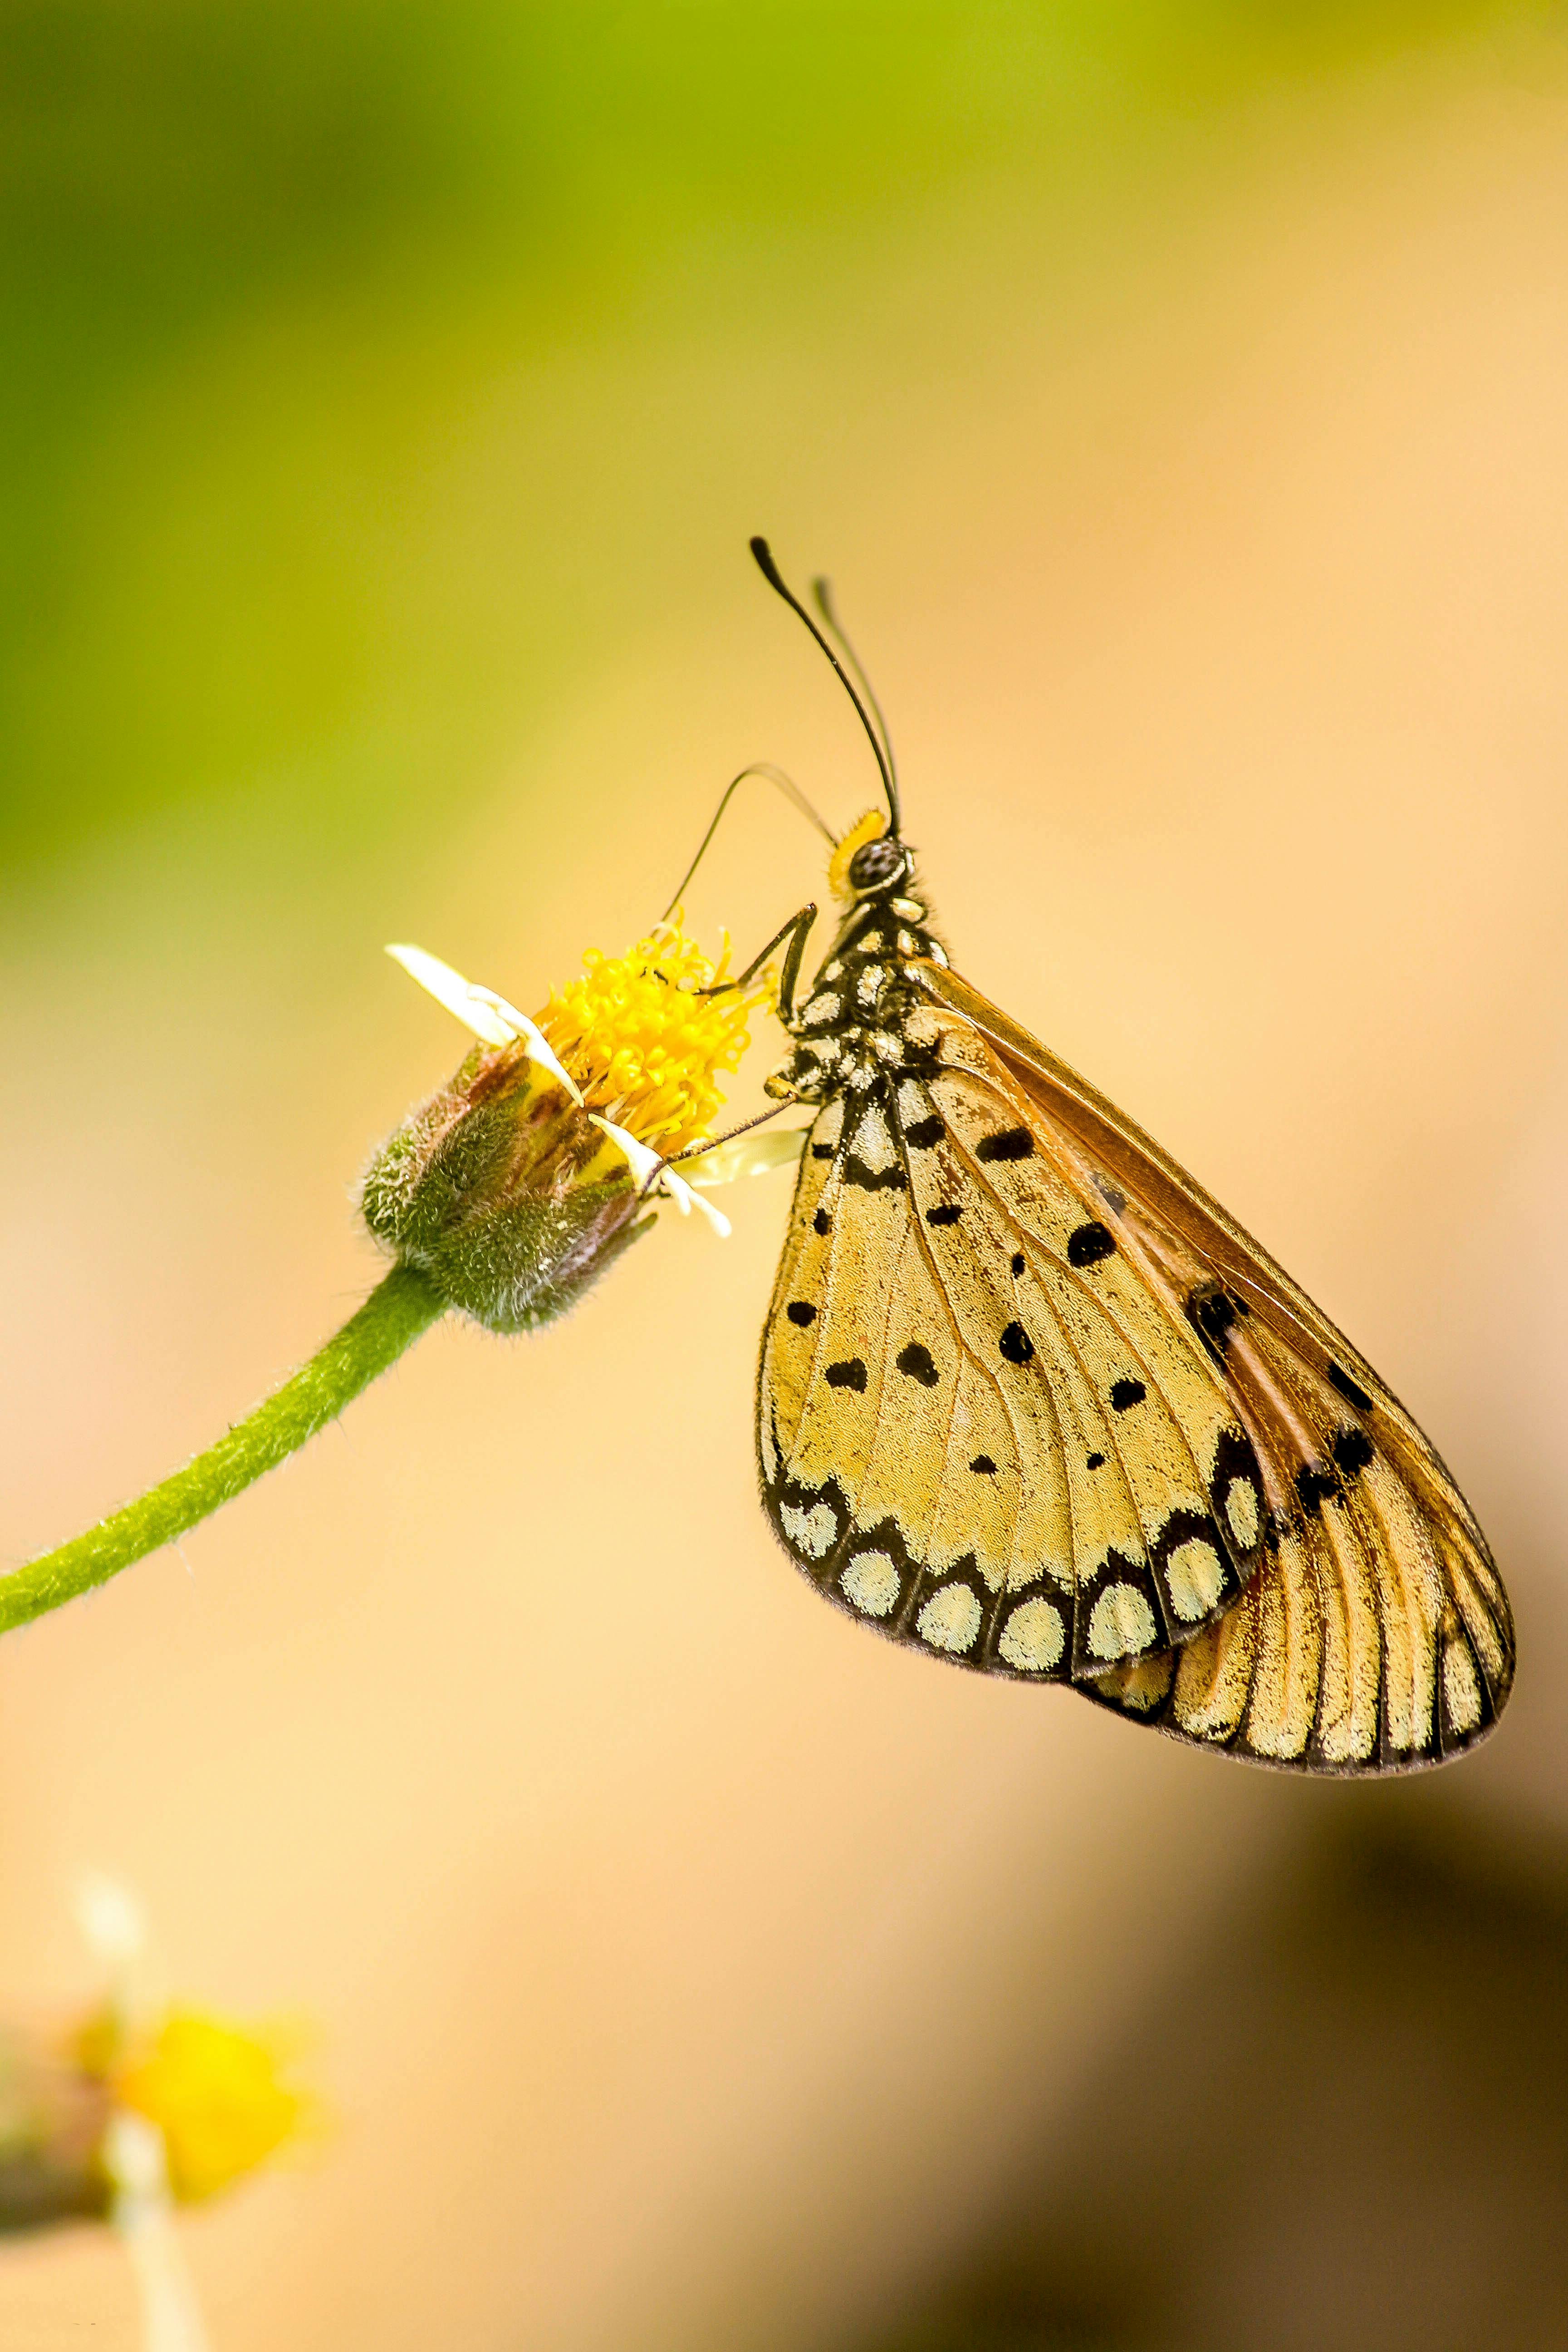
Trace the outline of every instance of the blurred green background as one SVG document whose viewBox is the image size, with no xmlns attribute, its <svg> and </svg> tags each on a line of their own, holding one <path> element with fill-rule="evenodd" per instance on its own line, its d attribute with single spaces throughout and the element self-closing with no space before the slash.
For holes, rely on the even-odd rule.
<svg viewBox="0 0 1568 2352">
<path fill-rule="evenodd" d="M 720 473 L 788 505 L 825 428 L 826 373 L 843 387 L 838 431 L 864 435 L 902 341 L 910 257 L 966 214 L 994 273 L 984 294 L 1070 320 L 1159 246 L 1173 206 L 1189 209 L 1264 144 L 1301 138 L 1301 106 L 1414 56 L 1520 45 L 1525 74 L 1554 11 L 1447 0 L 1029 5 L 1027 0 L 518 5 L 463 1 L 25 0 L 0 12 L 0 271 L 5 324 L 0 400 L 5 563 L 0 617 L 0 861 L 10 882 L 92 829 L 195 795 L 257 795 L 340 852 L 357 824 L 421 825 L 528 720 L 546 682 L 660 597 L 694 560 L 683 526 L 695 476 Z M 510 457 L 499 483 L 479 453 L 504 414 Z M 776 378 L 815 377 L 790 429 Z M 706 348 L 712 378 L 693 384 L 679 353 Z"/>
</svg>

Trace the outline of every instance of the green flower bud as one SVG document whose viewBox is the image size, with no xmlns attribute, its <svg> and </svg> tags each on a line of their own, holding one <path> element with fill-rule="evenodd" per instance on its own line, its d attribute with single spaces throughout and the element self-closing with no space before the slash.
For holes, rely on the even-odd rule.
<svg viewBox="0 0 1568 2352">
<path fill-rule="evenodd" d="M 106 2217 L 110 2190 L 98 2155 L 110 2112 L 110 2095 L 104 2085 L 67 2056 L 28 2035 L 7 2033 L 0 2037 L 0 2235 L 25 2233 L 65 2221 Z"/>
<path fill-rule="evenodd" d="M 736 1067 L 747 1044 L 747 1017 L 767 989 L 711 991 L 722 974 L 676 926 L 663 926 L 622 959 L 590 953 L 584 975 L 546 1006 L 536 1022 L 416 948 L 388 950 L 481 1039 L 449 1082 L 410 1115 L 377 1154 L 362 1183 L 361 1211 L 376 1239 L 432 1282 L 450 1306 L 500 1334 L 531 1330 L 566 1310 L 651 1223 L 656 1194 L 700 1210 L 725 1234 L 728 1223 L 665 1164 L 700 1139 L 721 1099 L 714 1075 Z"/>
<path fill-rule="evenodd" d="M 567 1309 L 655 1218 L 638 1213 L 639 1195 L 628 1161 L 520 1041 L 490 1052 L 475 1049 L 448 1084 L 412 1114 L 376 1155 L 363 1181 L 360 1202 L 366 1223 L 381 1243 L 429 1276 L 451 1305 L 495 1332 L 514 1333 L 534 1328 Z"/>
</svg>

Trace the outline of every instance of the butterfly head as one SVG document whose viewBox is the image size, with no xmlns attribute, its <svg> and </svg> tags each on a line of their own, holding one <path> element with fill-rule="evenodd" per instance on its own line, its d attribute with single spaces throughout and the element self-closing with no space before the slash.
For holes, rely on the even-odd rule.
<svg viewBox="0 0 1568 2352">
<path fill-rule="evenodd" d="M 912 873 L 912 858 L 901 840 L 889 830 L 886 811 L 876 809 L 868 812 L 838 842 L 829 866 L 829 885 L 835 896 L 845 907 L 905 888 Z"/>
</svg>

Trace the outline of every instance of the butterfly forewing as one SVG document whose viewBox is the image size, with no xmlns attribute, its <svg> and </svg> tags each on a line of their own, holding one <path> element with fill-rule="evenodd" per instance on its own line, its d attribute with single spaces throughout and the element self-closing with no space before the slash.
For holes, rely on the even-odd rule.
<svg viewBox="0 0 1568 2352">
<path fill-rule="evenodd" d="M 1053 1135 L 968 1023 L 927 1010 L 903 1035 L 904 1063 L 829 1102 L 810 1134 L 763 1353 L 758 1431 L 767 1507 L 785 1546 L 825 1591 L 882 1630 L 984 1669 L 1042 1679 L 1103 1675 L 1109 1664 L 1164 1651 L 1234 1603 L 1258 1557 L 1263 1494 L 1248 1444 L 1215 1367 L 1095 1213 L 1105 1204 L 1055 1153 Z"/>
</svg>

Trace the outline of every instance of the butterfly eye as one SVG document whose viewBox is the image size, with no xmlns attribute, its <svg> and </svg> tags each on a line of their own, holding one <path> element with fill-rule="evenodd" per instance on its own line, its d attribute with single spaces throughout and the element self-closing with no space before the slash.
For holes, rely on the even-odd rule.
<svg viewBox="0 0 1568 2352">
<path fill-rule="evenodd" d="M 883 835 L 864 844 L 856 853 L 849 865 L 848 880 L 852 890 L 863 894 L 904 882 L 910 869 L 910 863 L 904 846 L 894 837 Z"/>
</svg>

